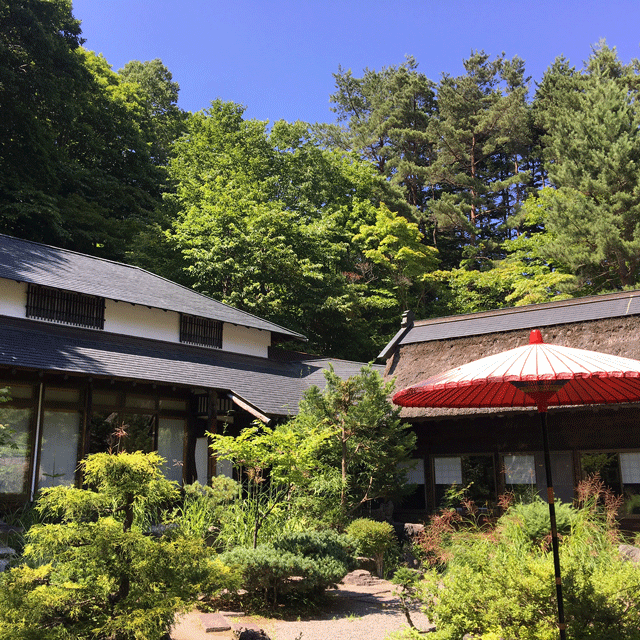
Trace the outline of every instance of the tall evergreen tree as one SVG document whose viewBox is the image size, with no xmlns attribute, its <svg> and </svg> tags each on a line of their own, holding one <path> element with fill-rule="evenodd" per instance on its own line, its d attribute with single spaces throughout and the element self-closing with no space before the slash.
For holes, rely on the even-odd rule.
<svg viewBox="0 0 640 640">
<path fill-rule="evenodd" d="M 476 268 L 482 266 L 482 261 L 495 256 L 500 242 L 506 235 L 502 227 L 514 210 L 518 186 L 528 179 L 521 171 L 519 165 L 528 140 L 528 126 L 526 100 L 527 88 L 523 61 L 516 57 L 507 61 L 503 55 L 491 61 L 485 52 L 477 52 L 464 62 L 466 74 L 457 78 L 444 74 L 437 89 L 438 114 L 430 121 L 428 133 L 435 147 L 434 160 L 428 171 L 430 183 L 441 185 L 442 196 L 431 204 L 430 210 L 439 230 L 459 234 L 466 265 Z"/>
<path fill-rule="evenodd" d="M 432 161 L 432 146 L 426 134 L 427 126 L 435 111 L 434 83 L 417 70 L 418 64 L 413 57 L 408 57 L 404 64 L 384 68 L 380 71 L 365 69 L 362 78 L 354 77 L 351 70 L 340 69 L 334 76 L 337 90 L 330 98 L 339 121 L 348 123 L 348 146 L 376 165 L 379 172 L 401 188 L 414 216 L 419 220 L 431 195 L 425 180 L 425 169 Z"/>
<path fill-rule="evenodd" d="M 580 279 L 584 292 L 594 292 L 635 285 L 640 279 L 640 125 L 638 61 L 622 65 L 615 51 L 602 42 L 595 47 L 584 69 L 578 74 L 558 62 L 547 74 L 541 88 L 554 90 L 540 93 L 542 119 L 547 127 L 546 148 L 547 171 L 554 190 L 546 190 L 542 202 L 546 210 L 545 227 L 552 235 L 546 247 L 550 256 L 568 265 Z"/>
</svg>

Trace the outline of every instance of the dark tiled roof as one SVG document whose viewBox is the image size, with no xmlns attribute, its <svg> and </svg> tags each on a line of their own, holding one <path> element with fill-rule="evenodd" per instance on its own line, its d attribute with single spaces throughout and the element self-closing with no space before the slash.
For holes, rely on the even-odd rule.
<svg viewBox="0 0 640 640">
<path fill-rule="evenodd" d="M 432 341 L 543 327 L 632 315 L 640 315 L 640 291 L 627 291 L 625 292 L 587 297 L 499 310 L 419 321 L 399 340 L 397 335 L 382 353 L 389 355 L 392 350 L 388 347 Z"/>
<path fill-rule="evenodd" d="M 267 415 L 288 415 L 297 413 L 299 402 L 305 390 L 312 385 L 324 386 L 323 370 L 331 361 L 338 376 L 347 377 L 359 371 L 363 363 L 302 356 L 299 360 L 273 360 L 178 344 L 138 338 L 7 317 L 0 317 L 0 365 L 113 378 L 120 378 L 165 384 L 185 385 L 231 391 Z"/>
<path fill-rule="evenodd" d="M 102 259 L 0 234 L 0 278 L 32 283 L 177 312 L 181 312 L 272 332 L 284 336 L 305 339 L 302 335 L 248 313 L 236 309 L 137 267 Z"/>
</svg>

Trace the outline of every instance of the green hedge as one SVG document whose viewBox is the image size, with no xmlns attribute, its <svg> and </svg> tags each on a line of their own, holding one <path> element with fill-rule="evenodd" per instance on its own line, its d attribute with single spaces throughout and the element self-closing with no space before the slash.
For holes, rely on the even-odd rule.
<svg viewBox="0 0 640 640">
<path fill-rule="evenodd" d="M 240 588 L 247 591 L 250 597 L 256 597 L 267 605 L 274 605 L 290 597 L 316 597 L 329 587 L 340 581 L 354 566 L 353 549 L 348 538 L 331 531 L 286 534 L 272 544 L 260 544 L 257 548 L 239 547 L 220 555 L 221 562 L 240 574 L 241 578 Z"/>
</svg>

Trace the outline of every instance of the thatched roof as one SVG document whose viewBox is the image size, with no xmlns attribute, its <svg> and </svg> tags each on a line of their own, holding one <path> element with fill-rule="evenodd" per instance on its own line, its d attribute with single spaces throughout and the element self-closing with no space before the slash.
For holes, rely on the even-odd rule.
<svg viewBox="0 0 640 640">
<path fill-rule="evenodd" d="M 626 315 L 625 316 L 547 326 L 532 326 L 526 329 L 481 334 L 455 338 L 410 343 L 397 346 L 387 361 L 385 377 L 395 377 L 397 390 L 416 384 L 432 376 L 477 359 L 528 344 L 530 329 L 541 329 L 544 342 L 571 347 L 592 350 L 640 360 L 640 316 Z M 406 418 L 428 418 L 511 411 L 535 411 L 535 409 L 458 409 L 404 408 L 401 415 Z"/>
</svg>

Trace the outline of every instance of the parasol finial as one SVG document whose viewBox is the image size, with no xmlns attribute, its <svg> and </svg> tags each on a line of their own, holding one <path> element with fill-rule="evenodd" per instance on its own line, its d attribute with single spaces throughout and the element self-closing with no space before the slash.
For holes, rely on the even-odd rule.
<svg viewBox="0 0 640 640">
<path fill-rule="evenodd" d="M 540 344 L 544 343 L 540 330 L 532 330 L 530 333 L 530 344 Z"/>
</svg>

